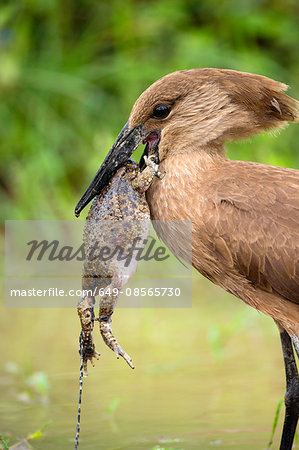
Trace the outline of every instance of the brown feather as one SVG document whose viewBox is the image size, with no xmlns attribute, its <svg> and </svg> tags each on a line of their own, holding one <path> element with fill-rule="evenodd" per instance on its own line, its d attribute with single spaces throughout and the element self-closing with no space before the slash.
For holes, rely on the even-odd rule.
<svg viewBox="0 0 299 450">
<path fill-rule="evenodd" d="M 162 180 L 155 180 L 147 193 L 152 218 L 167 221 L 157 227 L 159 234 L 169 247 L 178 257 L 188 259 L 185 248 L 184 230 L 179 225 L 175 226 L 168 221 L 179 220 L 192 221 L 192 263 L 195 268 L 212 281 L 257 309 L 274 318 L 280 327 L 299 336 L 299 171 L 249 162 L 231 161 L 226 159 L 223 144 L 229 140 L 240 139 L 261 132 L 283 127 L 298 120 L 298 102 L 285 94 L 286 85 L 262 76 L 229 70 L 213 69 L 196 69 L 172 73 L 157 81 L 142 94 L 134 105 L 130 117 L 130 126 L 143 124 L 145 131 L 160 132 L 159 152 L 160 170 L 167 173 Z M 166 104 L 172 109 L 166 119 L 157 120 L 152 117 L 153 108 L 158 104 Z"/>
<path fill-rule="evenodd" d="M 193 224 L 192 263 L 196 269 L 212 281 L 242 299 L 247 303 L 286 324 L 286 318 L 292 330 L 299 329 L 299 171 L 241 161 L 230 161 L 222 157 L 206 158 L 205 154 L 198 155 L 195 151 L 182 162 L 179 156 L 168 157 L 159 167 L 168 174 L 161 180 L 156 180 L 148 192 L 147 197 L 153 219 L 166 220 L 191 220 Z M 177 256 L 183 257 L 184 242 L 177 229 L 177 234 L 165 229 L 159 234 L 166 243 Z M 269 296 L 265 305 L 266 292 L 272 299 L 272 307 Z M 282 197 L 287 197 L 289 202 L 281 202 Z M 188 184 L 180 181 L 188 177 Z"/>
</svg>

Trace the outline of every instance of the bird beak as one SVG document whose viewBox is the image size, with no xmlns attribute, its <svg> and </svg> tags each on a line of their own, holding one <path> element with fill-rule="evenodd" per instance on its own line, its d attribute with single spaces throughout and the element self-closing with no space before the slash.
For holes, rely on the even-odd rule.
<svg viewBox="0 0 299 450">
<path fill-rule="evenodd" d="M 129 120 L 123 128 L 99 169 L 91 183 L 79 201 L 75 209 L 75 213 L 76 217 L 79 217 L 80 213 L 83 209 L 95 196 L 100 194 L 120 167 L 122 167 L 128 160 L 131 155 L 140 144 L 142 143 L 144 131 L 143 125 L 139 125 L 131 128 L 129 126 Z"/>
</svg>

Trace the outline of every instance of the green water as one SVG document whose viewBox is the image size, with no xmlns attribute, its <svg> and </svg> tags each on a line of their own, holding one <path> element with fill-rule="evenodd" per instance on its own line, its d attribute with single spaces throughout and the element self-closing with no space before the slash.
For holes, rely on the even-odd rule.
<svg viewBox="0 0 299 450">
<path fill-rule="evenodd" d="M 204 449 L 208 448 L 237 449 L 265 449 L 270 435 L 276 407 L 284 392 L 284 377 L 278 332 L 271 320 L 249 308 L 233 297 L 198 276 L 194 283 L 192 309 L 117 309 L 113 322 L 113 329 L 121 344 L 133 359 L 136 368 L 133 372 L 123 360 L 117 360 L 112 352 L 105 347 L 97 334 L 96 341 L 101 357 L 94 368 L 90 368 L 88 378 L 84 380 L 80 449 Z M 0 418 L 0 433 L 13 444 L 49 423 L 42 433 L 43 437 L 29 441 L 33 449 L 73 449 L 77 411 L 79 364 L 78 346 L 79 322 L 76 311 L 71 309 L 9 309 L 2 306 L 0 318 L 1 333 Z M 278 447 L 282 421 L 281 415 L 272 448 Z"/>
</svg>

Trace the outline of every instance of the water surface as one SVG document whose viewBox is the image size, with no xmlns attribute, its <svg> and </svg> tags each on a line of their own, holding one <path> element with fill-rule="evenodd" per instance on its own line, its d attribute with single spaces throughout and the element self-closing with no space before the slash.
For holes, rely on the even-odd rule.
<svg viewBox="0 0 299 450">
<path fill-rule="evenodd" d="M 114 355 L 101 341 L 100 336 L 96 335 L 96 345 L 101 357 L 94 368 L 90 368 L 88 378 L 84 380 L 80 449 L 203 449 L 210 448 L 233 449 L 264 449 L 267 445 L 277 404 L 284 394 L 284 376 L 278 331 L 270 319 L 251 309 L 202 278 L 196 276 L 193 288 L 193 308 L 141 309 L 118 308 L 113 319 L 113 328 L 122 346 L 132 357 L 136 368 L 133 372 L 123 360 L 117 360 Z M 73 449 L 77 411 L 79 364 L 78 346 L 79 322 L 76 311 L 71 309 L 9 309 L 2 306 L 0 319 L 1 331 L 1 362 L 0 385 L 1 395 L 0 418 L 0 433 L 13 444 L 47 424 L 43 432 L 44 436 L 29 442 L 36 449 Z M 281 416 L 272 447 L 278 447 L 282 421 Z"/>
</svg>

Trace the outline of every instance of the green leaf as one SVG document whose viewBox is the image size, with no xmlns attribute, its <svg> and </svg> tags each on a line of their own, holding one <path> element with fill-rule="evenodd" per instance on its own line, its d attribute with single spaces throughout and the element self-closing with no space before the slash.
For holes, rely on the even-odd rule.
<svg viewBox="0 0 299 450">
<path fill-rule="evenodd" d="M 277 426 L 278 421 L 281 408 L 281 407 L 283 403 L 283 399 L 281 399 L 278 403 L 275 414 L 272 427 L 272 431 L 270 437 L 267 448 L 268 450 L 272 445 L 274 436 Z"/>
<path fill-rule="evenodd" d="M 5 439 L 1 434 L 0 436 L 0 443 L 3 449 L 5 450 L 9 450 L 8 444 L 10 440 L 11 439 Z"/>
<path fill-rule="evenodd" d="M 113 415 L 117 409 L 120 403 L 120 398 L 121 397 L 117 396 L 113 398 L 113 399 L 106 410 L 106 414 L 109 415 Z"/>
</svg>

